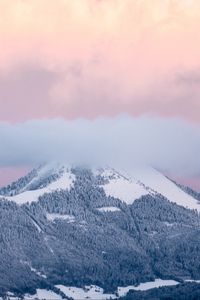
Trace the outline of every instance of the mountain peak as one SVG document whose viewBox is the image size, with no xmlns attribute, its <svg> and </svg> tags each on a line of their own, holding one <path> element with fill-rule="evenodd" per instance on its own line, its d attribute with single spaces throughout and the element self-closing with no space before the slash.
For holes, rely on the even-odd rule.
<svg viewBox="0 0 200 300">
<path fill-rule="evenodd" d="M 17 181 L 0 190 L 0 194 L 1 194 L 0 198 L 5 198 L 8 200 L 16 202 L 18 204 L 23 204 L 28 202 L 30 203 L 38 200 L 39 197 L 46 193 L 50 193 L 56 190 L 68 189 L 72 186 L 76 176 L 72 173 L 70 168 L 64 165 L 52 163 L 53 164 L 47 164 L 39 166 L 38 168 L 34 169 L 25 176 L 21 178 Z"/>
</svg>

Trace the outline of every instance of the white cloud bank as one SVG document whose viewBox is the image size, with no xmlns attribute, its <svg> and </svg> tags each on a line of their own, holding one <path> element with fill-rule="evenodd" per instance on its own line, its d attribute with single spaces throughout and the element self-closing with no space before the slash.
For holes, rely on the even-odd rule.
<svg viewBox="0 0 200 300">
<path fill-rule="evenodd" d="M 100 118 L 92 121 L 83 119 L 71 121 L 66 121 L 61 119 L 45 120 L 34 120 L 23 123 L 13 124 L 2 122 L 0 124 L 0 166 L 7 166 L 36 165 L 44 162 L 53 161 L 61 161 L 73 164 L 99 165 L 124 166 L 122 167 L 132 168 L 137 164 L 149 164 L 155 167 L 178 175 L 189 176 L 197 176 L 200 172 L 200 162 L 199 158 L 200 148 L 200 127 L 194 124 L 187 123 L 179 119 L 165 119 L 146 116 L 134 118 L 125 115 L 114 118 Z"/>
</svg>

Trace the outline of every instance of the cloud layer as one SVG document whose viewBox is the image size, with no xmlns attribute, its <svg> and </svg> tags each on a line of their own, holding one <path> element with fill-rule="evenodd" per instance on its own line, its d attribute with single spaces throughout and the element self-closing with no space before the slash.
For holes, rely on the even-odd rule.
<svg viewBox="0 0 200 300">
<path fill-rule="evenodd" d="M 178 119 L 166 119 L 147 117 L 134 118 L 126 116 L 122 116 L 113 119 L 109 119 L 102 118 L 92 121 L 81 119 L 74 121 L 67 121 L 59 119 L 51 120 L 38 120 L 12 125 L 8 123 L 0 123 L 1 148 L 0 149 L 0 167 L 9 167 L 27 165 L 31 166 L 50 161 L 55 161 L 66 162 L 72 164 L 81 164 L 93 166 L 111 165 L 109 166 L 132 168 L 137 165 L 148 164 L 178 176 L 199 176 L 200 164 L 198 158 L 200 150 L 200 131 L 198 126 L 191 125 Z"/>
<path fill-rule="evenodd" d="M 111 116 L 127 112 L 136 116 L 145 113 L 154 113 L 165 116 L 179 116 L 194 121 L 200 121 L 199 113 L 200 107 L 200 87 L 199 83 L 200 73 L 200 41 L 198 37 L 200 30 L 200 0 L 62 0 L 51 1 L 47 0 L 0 0 L 0 37 L 3 47 L 0 48 L 0 119 L 8 121 L 19 121 L 37 118 L 62 117 L 69 119 L 83 117 L 91 119 L 101 116 Z M 27 73 L 32 83 L 27 84 Z"/>
</svg>

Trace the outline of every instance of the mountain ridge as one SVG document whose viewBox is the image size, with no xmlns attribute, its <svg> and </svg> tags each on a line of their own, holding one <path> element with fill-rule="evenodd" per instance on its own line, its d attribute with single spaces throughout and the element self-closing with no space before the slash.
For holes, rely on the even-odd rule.
<svg viewBox="0 0 200 300">
<path fill-rule="evenodd" d="M 91 170 L 95 177 L 100 177 L 102 182 L 102 186 L 108 196 L 112 196 L 120 199 L 128 204 L 132 204 L 134 200 L 139 198 L 144 195 L 149 195 L 160 194 L 165 197 L 170 201 L 190 209 L 196 209 L 200 212 L 200 198 L 197 192 L 196 192 L 190 188 L 182 186 L 164 175 L 162 173 L 151 167 L 147 167 L 137 168 L 131 172 L 128 172 L 124 170 L 116 170 L 115 168 L 107 167 L 92 169 Z M 67 166 L 63 164 L 53 163 L 55 164 L 45 164 L 34 169 L 25 176 L 7 186 L 0 189 L 0 198 L 4 197 L 8 200 L 13 201 L 20 205 L 20 198 L 25 198 L 21 203 L 36 201 L 43 193 L 50 193 L 55 190 L 64 189 L 69 189 L 73 184 L 76 178 L 72 170 L 76 168 L 74 167 Z M 40 191 L 31 197 L 31 191 L 36 191 L 36 190 Z M 29 192 L 24 195 L 25 192 Z"/>
</svg>

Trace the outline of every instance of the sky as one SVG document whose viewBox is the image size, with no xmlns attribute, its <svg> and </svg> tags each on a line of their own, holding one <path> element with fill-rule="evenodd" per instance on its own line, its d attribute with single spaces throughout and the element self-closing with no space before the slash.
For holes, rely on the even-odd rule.
<svg viewBox="0 0 200 300">
<path fill-rule="evenodd" d="M 200 124 L 200 0 L 19 0 L 0 0 L 0 136 L 2 146 L 0 152 L 0 185 L 6 183 L 20 175 L 44 157 L 45 149 L 36 155 L 27 145 L 39 144 L 47 138 L 50 144 L 54 142 L 51 131 L 61 140 L 60 148 L 66 149 L 70 126 L 75 130 L 74 148 L 75 156 L 70 155 L 72 161 L 79 156 L 76 152 L 82 148 L 85 155 L 79 154 L 85 159 L 89 148 L 96 152 L 98 143 L 106 144 L 102 137 L 106 135 L 105 126 L 110 126 L 118 137 L 118 144 L 124 143 L 131 148 L 135 144 L 144 161 L 162 168 L 199 186 L 199 164 L 194 160 L 198 157 Z M 144 139 L 148 140 L 153 155 L 149 156 L 142 150 Z M 96 162 L 108 161 L 112 149 L 110 144 L 110 153 L 96 156 Z M 52 153 L 50 159 L 57 159 L 59 151 Z M 122 152 L 118 151 L 116 161 L 121 160 Z M 162 141 L 165 134 L 169 136 L 168 143 Z M 24 161 L 20 158 L 24 152 Z M 135 158 L 139 156 L 133 151 Z M 128 159 L 133 160 L 130 153 Z M 68 154 L 65 160 L 70 160 Z M 156 161 L 156 157 L 163 158 Z M 91 127 L 95 132 L 91 133 Z"/>
</svg>

